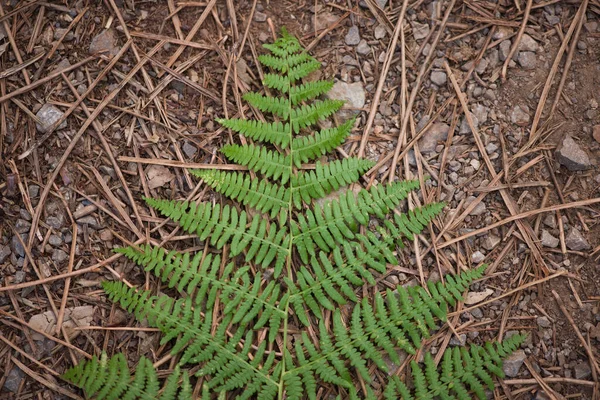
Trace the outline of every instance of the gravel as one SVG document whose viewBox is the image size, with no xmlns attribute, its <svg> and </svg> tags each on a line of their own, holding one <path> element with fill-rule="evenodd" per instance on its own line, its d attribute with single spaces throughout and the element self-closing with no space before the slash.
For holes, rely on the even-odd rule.
<svg viewBox="0 0 600 400">
<path fill-rule="evenodd" d="M 575 228 L 571 228 L 565 239 L 565 243 L 568 249 L 575 251 L 583 251 L 591 249 L 591 247 L 589 243 L 579 230 Z"/>
<path fill-rule="evenodd" d="M 447 75 L 445 72 L 441 71 L 432 71 L 430 79 L 431 79 L 432 83 L 433 83 L 438 86 L 442 86 L 446 84 L 447 80 Z"/>
<path fill-rule="evenodd" d="M 36 123 L 36 129 L 41 133 L 46 133 L 55 123 L 59 121 L 64 114 L 59 108 L 53 105 L 45 103 L 39 110 L 36 115 L 40 123 Z M 63 129 L 67 127 L 66 121 L 63 121 L 58 127 L 58 129 Z"/>
<path fill-rule="evenodd" d="M 505 359 L 503 363 L 503 370 L 506 375 L 511 378 L 516 377 L 519 373 L 519 371 L 524 362 L 526 358 L 526 353 L 522 350 L 517 350 L 512 354 Z"/>
</svg>

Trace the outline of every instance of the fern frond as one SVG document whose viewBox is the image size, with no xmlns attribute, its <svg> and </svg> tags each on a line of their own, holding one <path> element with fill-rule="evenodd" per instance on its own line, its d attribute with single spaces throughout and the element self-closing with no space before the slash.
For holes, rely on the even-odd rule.
<svg viewBox="0 0 600 400">
<path fill-rule="evenodd" d="M 327 154 L 341 144 L 350 133 L 356 119 L 350 119 L 343 124 L 335 128 L 324 129 L 318 132 L 313 135 L 297 137 L 293 139 L 291 147 L 292 151 L 292 157 L 297 168 L 300 168 L 302 164 Z"/>
<path fill-rule="evenodd" d="M 147 291 L 138 291 L 134 288 L 129 288 L 121 282 L 104 282 L 103 287 L 111 301 L 117 302 L 129 312 L 133 312 L 138 320 L 147 319 L 149 325 L 160 329 L 163 334 L 161 345 L 177 337 L 171 350 L 172 354 L 182 353 L 180 364 L 192 363 L 204 365 L 196 375 L 211 377 L 207 385 L 215 391 L 225 391 L 245 387 L 246 385 L 255 387 L 255 391 L 264 391 L 272 394 L 277 392 L 277 384 L 269 374 L 274 361 L 274 352 L 266 356 L 266 341 L 255 350 L 249 349 L 253 342 L 252 330 L 246 332 L 241 325 L 229 339 L 227 330 L 232 320 L 231 316 L 225 316 L 212 334 L 213 320 L 212 315 L 215 296 L 210 296 L 204 316 L 200 313 L 202 309 L 193 307 L 192 302 L 183 299 L 175 300 L 167 296 L 153 296 Z M 243 351 L 239 351 L 238 345 L 243 345 Z"/>
<path fill-rule="evenodd" d="M 271 143 L 280 146 L 284 149 L 289 145 L 291 138 L 289 132 L 290 128 L 288 123 L 284 124 L 278 121 L 269 123 L 255 120 L 235 119 L 217 119 L 217 122 L 225 127 L 230 129 L 254 140 L 256 140 Z"/>
<path fill-rule="evenodd" d="M 283 98 L 268 96 L 253 92 L 249 92 L 243 95 L 244 100 L 253 106 L 262 111 L 271 113 L 285 120 L 287 119 L 290 114 L 290 110 L 289 105 L 287 99 Z M 276 89 L 284 90 L 280 88 Z"/>
<path fill-rule="evenodd" d="M 245 205 L 252 207 L 261 212 L 270 213 L 272 218 L 276 216 L 282 208 L 287 210 L 290 199 L 290 190 L 284 186 L 269 183 L 265 180 L 251 179 L 250 175 L 242 173 L 216 170 L 190 170 L 190 173 L 202 179 L 217 192 L 222 194 Z"/>
<path fill-rule="evenodd" d="M 319 80 L 317 81 L 307 82 L 300 85 L 294 86 L 290 88 L 289 95 L 292 105 L 294 106 L 300 103 L 305 100 L 314 99 L 321 95 L 330 91 L 333 86 L 333 81 Z"/>
<path fill-rule="evenodd" d="M 291 193 L 293 202 L 296 208 L 302 207 L 302 201 L 309 202 L 313 199 L 317 199 L 322 198 L 333 191 L 341 187 L 360 180 L 360 175 L 370 169 L 375 163 L 369 160 L 350 157 L 340 161 L 340 159 L 326 164 L 316 163 L 315 171 L 303 171 L 292 177 L 292 189 Z"/>
<path fill-rule="evenodd" d="M 290 109 L 290 122 L 294 132 L 296 134 L 300 132 L 300 130 L 314 124 L 318 121 L 327 118 L 340 109 L 344 104 L 344 102 L 340 100 L 332 100 L 329 99 L 325 100 L 317 100 L 309 105 L 303 105 Z"/>
<path fill-rule="evenodd" d="M 299 214 L 296 221 L 290 221 L 295 245 L 303 262 L 307 263 L 310 256 L 315 256 L 317 247 L 324 251 L 329 251 L 337 245 L 347 240 L 354 238 L 355 228 L 357 223 L 364 225 L 368 224 L 370 217 L 374 215 L 383 218 L 393 209 L 397 207 L 401 201 L 405 199 L 409 192 L 419 187 L 419 180 L 396 182 L 385 186 L 381 185 L 373 186 L 369 191 L 362 189 L 358 194 L 348 191 L 342 194 L 336 199 L 326 202 L 323 206 L 315 205 L 314 211 L 306 210 L 306 216 Z"/>
<path fill-rule="evenodd" d="M 198 252 L 191 258 L 190 253 L 168 252 L 160 246 L 141 245 L 139 248 L 129 247 L 115 250 L 124 255 L 148 271 L 153 273 L 167 283 L 169 288 L 176 287 L 179 292 L 185 293 L 191 297 L 196 307 L 201 306 L 205 308 L 210 302 L 209 296 L 217 295 L 223 307 L 223 314 L 232 317 L 231 323 L 245 325 L 257 319 L 253 329 L 259 329 L 267 325 L 271 327 L 269 341 L 273 341 L 278 328 L 282 320 L 286 315 L 277 305 L 280 295 L 280 288 L 276 281 L 272 280 L 263 289 L 261 283 L 262 275 L 258 273 L 252 278 L 250 274 L 250 266 L 236 268 L 234 263 L 228 263 L 220 274 L 222 264 L 220 256 Z M 287 301 L 285 296 L 282 300 Z"/>
<path fill-rule="evenodd" d="M 303 337 L 302 347 L 297 348 L 296 352 L 308 351 L 310 363 L 301 368 L 309 368 L 323 380 L 332 379 L 333 370 L 338 380 L 346 380 L 350 376 L 345 362 L 353 366 L 366 382 L 371 380 L 364 361 L 370 360 L 384 372 L 387 368 L 381 357 L 380 349 L 384 350 L 391 360 L 398 360 L 396 346 L 413 355 L 421 345 L 422 339 L 429 337 L 431 329 L 436 328 L 435 317 L 445 319 L 447 314 L 446 300 L 441 298 L 435 299 L 421 286 L 407 288 L 400 287 L 394 292 L 388 290 L 385 300 L 379 292 L 375 293 L 373 306 L 366 297 L 353 308 L 350 320 L 346 325 L 338 308 L 333 313 L 332 322 L 333 338 L 328 331 L 322 319 L 320 323 L 319 336 L 320 353 L 307 337 Z M 459 280 L 468 281 L 467 273 L 462 273 Z M 320 364 L 321 373 L 315 368 Z"/>
<path fill-rule="evenodd" d="M 291 165 L 290 156 L 286 156 L 280 153 L 266 149 L 265 147 L 252 145 L 233 145 L 225 145 L 221 150 L 229 159 L 238 164 L 244 165 L 253 171 L 262 173 L 267 178 L 278 179 L 283 186 L 289 180 L 291 173 Z"/>
<path fill-rule="evenodd" d="M 441 202 L 442 203 L 432 203 L 410 210 L 408 213 L 394 214 L 394 222 L 387 220 L 384 222 L 385 226 L 389 231 L 390 236 L 395 239 L 395 240 L 398 245 L 402 245 L 402 237 L 405 237 L 410 240 L 414 240 L 414 235 L 419 234 L 435 216 L 439 214 L 445 206 L 445 203 Z"/>
<path fill-rule="evenodd" d="M 220 204 L 196 203 L 152 199 L 146 198 L 146 202 L 151 206 L 180 225 L 187 232 L 197 234 L 200 240 L 210 239 L 210 244 L 219 249 L 227 243 L 231 243 L 230 252 L 232 256 L 239 255 L 243 250 L 248 249 L 245 256 L 247 262 L 253 261 L 265 268 L 274 267 L 275 277 L 280 274 L 289 253 L 288 247 L 290 238 L 285 229 L 277 228 L 269 223 L 259 215 L 249 218 L 245 211 L 239 212 L 234 208 L 226 205 L 221 208 Z"/>
<path fill-rule="evenodd" d="M 64 379 L 83 389 L 89 397 L 93 396 L 97 399 L 158 399 L 163 400 L 186 399 L 192 399 L 192 392 L 187 371 L 182 373 L 178 365 L 167 379 L 162 395 L 158 396 L 160 386 L 158 378 L 151 361 L 144 357 L 141 357 L 133 377 L 130 374 L 127 361 L 122 353 L 117 354 L 109 359 L 106 353 L 102 353 L 100 360 L 96 357 L 83 362 L 67 371 L 63 376 Z"/>
</svg>

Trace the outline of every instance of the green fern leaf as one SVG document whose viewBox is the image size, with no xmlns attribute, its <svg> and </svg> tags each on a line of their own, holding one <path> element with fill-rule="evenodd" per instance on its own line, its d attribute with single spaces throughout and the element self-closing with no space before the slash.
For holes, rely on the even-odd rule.
<svg viewBox="0 0 600 400">
<path fill-rule="evenodd" d="M 288 182 L 291 174 L 291 158 L 280 153 L 268 150 L 265 147 L 252 145 L 226 145 L 221 150 L 229 159 L 238 164 L 244 165 L 253 171 L 262 173 L 267 178 L 279 180 L 282 185 Z"/>
<path fill-rule="evenodd" d="M 354 158 L 350 157 L 341 161 L 337 160 L 327 164 L 322 164 L 318 161 L 314 171 L 304 171 L 291 178 L 292 188 L 291 194 L 295 207 L 300 209 L 302 201 L 309 202 L 313 199 L 317 199 L 322 198 L 333 191 L 338 189 L 342 186 L 358 181 L 360 175 L 372 167 L 374 163 L 368 160 Z"/>
<path fill-rule="evenodd" d="M 232 256 L 236 256 L 246 249 L 245 261 L 252 261 L 263 266 L 263 268 L 274 267 L 276 277 L 280 274 L 289 252 L 288 245 L 290 238 L 285 229 L 276 229 L 274 225 L 269 226 L 265 220 L 259 215 L 254 216 L 249 222 L 245 211 L 240 212 L 226 205 L 221 210 L 221 206 L 204 203 L 199 204 L 193 203 L 151 199 L 145 199 L 148 204 L 179 224 L 185 231 L 196 234 L 203 241 L 210 237 L 210 244 L 220 249 L 227 243 L 231 243 L 230 251 Z"/>
<path fill-rule="evenodd" d="M 63 375 L 64 379 L 83 389 L 88 396 L 96 396 L 96 399 L 147 399 L 156 398 L 160 388 L 157 375 L 151 362 L 145 357 L 140 358 L 134 377 L 131 377 L 126 359 L 121 352 L 109 359 L 106 353 L 102 353 L 100 360 L 95 357 L 88 361 L 84 361 L 77 366 L 70 369 Z M 192 399 L 190 382 L 187 372 L 181 373 L 180 368 L 176 367 L 167 380 L 164 390 L 159 400 Z"/>
<path fill-rule="evenodd" d="M 302 105 L 290 110 L 290 123 L 294 133 L 299 134 L 300 130 L 314 124 L 318 121 L 327 118 L 339 110 L 344 104 L 344 102 L 340 100 L 328 100 L 318 100 L 309 105 Z"/>
<path fill-rule="evenodd" d="M 326 154 L 334 149 L 342 143 L 344 139 L 348 136 L 354 124 L 355 120 L 351 119 L 345 123 L 335 128 L 324 129 L 311 136 L 302 136 L 294 138 L 292 142 L 292 157 L 297 168 L 300 168 L 302 164 Z"/>
<path fill-rule="evenodd" d="M 319 96 L 330 91 L 333 86 L 333 81 L 328 81 L 320 80 L 318 81 L 307 82 L 303 84 L 291 87 L 289 93 L 290 100 L 292 105 L 294 106 L 306 100 L 317 98 Z"/>
<path fill-rule="evenodd" d="M 289 105 L 286 99 L 262 95 L 257 93 L 249 92 L 243 95 L 243 97 L 248 103 L 262 111 L 271 113 L 283 119 L 287 119 L 290 113 Z M 287 87 L 275 88 L 284 91 L 282 90 L 287 90 L 289 86 L 289 81 Z"/>
<path fill-rule="evenodd" d="M 216 191 L 232 199 L 254 208 L 260 212 L 269 213 L 273 219 L 281 209 L 287 209 L 289 204 L 290 194 L 289 188 L 270 183 L 264 180 L 254 180 L 248 175 L 243 173 L 215 170 L 190 170 L 190 173 L 202 179 Z"/>
<path fill-rule="evenodd" d="M 272 122 L 270 123 L 253 120 L 235 119 L 217 119 L 217 122 L 226 127 L 245 136 L 255 140 L 263 141 L 280 146 L 284 149 L 288 146 L 291 140 L 289 133 L 290 128 L 288 123 L 284 124 L 280 122 Z"/>
</svg>

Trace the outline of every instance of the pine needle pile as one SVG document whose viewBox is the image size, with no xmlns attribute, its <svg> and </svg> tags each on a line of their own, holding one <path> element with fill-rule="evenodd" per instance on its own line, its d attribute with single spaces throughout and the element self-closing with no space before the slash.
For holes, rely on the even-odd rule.
<svg viewBox="0 0 600 400">
<path fill-rule="evenodd" d="M 404 181 L 331 195 L 336 190 L 358 181 L 375 163 L 357 158 L 321 162 L 351 133 L 355 120 L 315 132 L 317 124 L 343 107 L 341 100 L 319 99 L 332 88 L 332 81 L 310 81 L 305 78 L 320 67 L 320 63 L 307 53 L 296 39 L 283 30 L 280 40 L 263 46 L 270 52 L 258 58 L 271 72 L 264 75 L 265 94 L 249 93 L 243 97 L 250 105 L 268 115 L 271 121 L 224 119 L 217 122 L 249 139 L 253 144 L 229 144 L 221 150 L 231 162 L 248 167 L 252 173 L 215 170 L 190 171 L 225 198 L 221 204 L 145 199 L 146 203 L 198 238 L 204 249 L 193 254 L 147 245 L 117 250 L 163 282 L 165 291 L 178 296 L 158 295 L 117 282 L 105 282 L 103 287 L 110 299 L 163 333 L 161 344 L 169 343 L 177 367 L 160 380 L 149 359 L 142 358 L 132 375 L 123 355 L 103 355 L 69 370 L 64 377 L 97 398 L 194 399 L 314 399 L 332 395 L 342 399 L 368 398 L 407 399 L 486 399 L 486 389 L 494 387 L 493 376 L 503 376 L 501 359 L 517 348 L 524 338 L 516 335 L 502 343 L 448 349 L 437 366 L 431 355 L 420 351 L 424 341 L 445 322 L 449 308 L 456 305 L 471 282 L 484 274 L 483 267 L 444 277 L 444 282 L 380 291 L 376 281 L 390 266 L 399 265 L 398 254 L 405 240 L 412 240 L 442 211 L 444 203 L 431 203 L 404 213 L 400 212 L 402 200 L 421 186 L 418 181 Z M 412 360 L 401 376 L 387 374 L 389 362 L 399 364 L 404 353 Z"/>
</svg>

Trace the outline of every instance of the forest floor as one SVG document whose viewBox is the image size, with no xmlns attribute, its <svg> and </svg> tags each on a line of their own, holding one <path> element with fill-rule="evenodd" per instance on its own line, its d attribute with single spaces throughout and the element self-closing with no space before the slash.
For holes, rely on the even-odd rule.
<svg viewBox="0 0 600 400">
<path fill-rule="evenodd" d="M 403 14 L 403 0 L 285 0 L 184 2 L 173 0 L 140 2 L 126 0 L 41 2 L 0 0 L 0 399 L 82 398 L 83 394 L 58 376 L 86 355 L 126 351 L 133 365 L 142 354 L 157 362 L 168 352 L 155 329 L 146 328 L 105 298 L 100 282 L 115 279 L 158 290 L 159 282 L 112 252 L 113 247 L 154 240 L 191 245 L 191 236 L 178 234 L 142 202 L 142 197 L 187 198 L 202 189 L 182 166 L 226 162 L 217 150 L 232 139 L 213 119 L 250 112 L 240 99 L 242 92 L 261 89 L 256 58 L 285 25 L 324 66 L 320 75 L 337 81 L 331 96 L 347 100 L 348 113 L 358 113 L 358 124 L 338 154 L 364 156 L 378 163 L 366 176 L 369 182 L 430 176 L 422 199 L 448 203 L 443 215 L 406 255 L 406 264 L 391 269 L 378 280 L 381 289 L 424 282 L 450 272 L 489 262 L 486 278 L 472 285 L 468 304 L 449 319 L 456 335 L 446 329 L 429 343 L 434 353 L 449 345 L 499 339 L 518 331 L 529 334 L 527 342 L 504 366 L 508 376 L 494 391 L 495 399 L 600 398 L 600 0 L 410 0 Z"/>
</svg>

